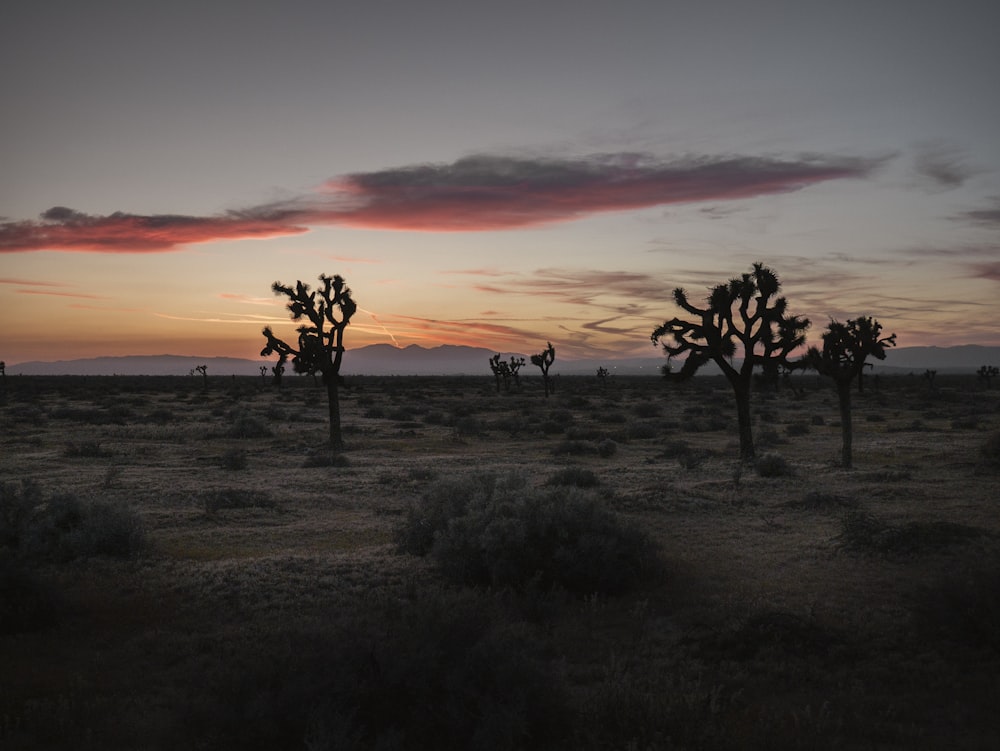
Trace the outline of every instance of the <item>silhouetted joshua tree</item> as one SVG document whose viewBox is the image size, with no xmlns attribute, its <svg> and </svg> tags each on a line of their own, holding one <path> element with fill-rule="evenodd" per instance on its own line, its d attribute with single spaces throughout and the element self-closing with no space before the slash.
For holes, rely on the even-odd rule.
<svg viewBox="0 0 1000 751">
<path fill-rule="evenodd" d="M 281 353 L 277 362 L 271 367 L 272 377 L 272 385 L 280 389 L 282 382 L 282 378 L 286 368 L 288 354 Z"/>
<path fill-rule="evenodd" d="M 196 371 L 201 374 L 203 378 L 203 389 L 207 387 L 207 364 L 203 364 L 195 367 L 189 372 L 193 376 Z"/>
<path fill-rule="evenodd" d="M 490 367 L 495 379 L 497 393 L 500 393 L 502 381 L 505 383 L 509 377 L 509 371 L 507 363 L 501 359 L 500 353 L 498 353 L 489 359 Z"/>
<path fill-rule="evenodd" d="M 678 288 L 673 291 L 674 302 L 695 319 L 685 320 L 675 317 L 654 330 L 651 337 L 654 344 L 661 344 L 668 358 L 663 374 L 670 380 L 690 379 L 704 365 L 712 361 L 721 369 L 734 391 L 739 425 L 740 456 L 743 461 L 753 460 L 755 453 L 751 423 L 750 400 L 754 368 L 770 372 L 779 365 L 787 365 L 790 353 L 804 344 L 809 320 L 788 314 L 786 298 L 776 296 L 782 285 L 773 270 L 756 262 L 751 271 L 711 289 L 704 309 L 691 304 L 684 289 Z M 688 355 L 679 372 L 671 372 L 670 359 L 683 354 Z M 744 358 L 737 368 L 734 358 L 738 356 Z"/>
<path fill-rule="evenodd" d="M 549 369 L 553 363 L 555 358 L 555 351 L 551 342 L 547 342 L 547 348 L 540 353 L 530 357 L 532 363 L 540 368 L 542 372 L 545 395 L 546 399 L 550 394 Z"/>
<path fill-rule="evenodd" d="M 822 335 L 823 345 L 822 350 L 811 346 L 803 361 L 804 366 L 816 369 L 820 374 L 833 379 L 838 397 L 842 431 L 842 465 L 849 470 L 852 466 L 852 430 L 851 385 L 854 378 L 861 376 L 868 357 L 885 360 L 887 347 L 895 346 L 896 334 L 885 337 L 881 336 L 883 326 L 871 317 L 861 317 L 842 323 L 832 320 Z"/>
<path fill-rule="evenodd" d="M 987 389 L 991 389 L 992 379 L 995 377 L 1000 376 L 1000 370 L 995 366 L 990 366 L 984 365 L 976 371 L 976 373 L 980 380 L 984 381 Z M 0 367 L 0 372 L 2 372 L 2 367 Z"/>
<path fill-rule="evenodd" d="M 344 351 L 343 340 L 344 331 L 357 309 L 350 290 L 339 275 L 331 277 L 321 274 L 319 278 L 323 286 L 311 293 L 309 286 L 299 281 L 294 289 L 275 282 L 272 286 L 274 293 L 284 295 L 289 298 L 288 308 L 294 321 L 306 319 L 310 324 L 298 327 L 298 349 L 294 348 L 274 336 L 269 326 L 262 331 L 267 343 L 260 356 L 279 355 L 279 366 L 291 355 L 293 368 L 298 373 L 320 372 L 327 390 L 329 406 L 329 440 L 332 448 L 343 448 L 340 420 L 339 389 L 341 383 L 340 368 Z"/>
<path fill-rule="evenodd" d="M 928 383 L 929 387 L 932 392 L 936 391 L 935 378 L 937 373 L 936 369 L 926 369 L 923 375 L 925 379 Z"/>
<path fill-rule="evenodd" d="M 602 389 L 606 388 L 607 380 L 609 376 L 609 371 L 605 368 L 603 366 L 599 366 L 596 373 L 596 376 L 600 384 Z"/>
<path fill-rule="evenodd" d="M 524 366 L 526 362 L 524 358 L 519 358 L 513 355 L 509 358 L 508 366 L 508 370 L 516 388 L 520 391 L 519 372 L 520 368 Z"/>
<path fill-rule="evenodd" d="M 260 369 L 260 373 L 262 380 L 262 384 L 266 385 L 266 374 L 268 369 L 267 366 L 260 366 L 259 371 Z"/>
</svg>

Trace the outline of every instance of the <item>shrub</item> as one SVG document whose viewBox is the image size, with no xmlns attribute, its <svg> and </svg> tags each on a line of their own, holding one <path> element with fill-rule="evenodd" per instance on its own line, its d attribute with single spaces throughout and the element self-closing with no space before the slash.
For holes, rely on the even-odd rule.
<svg viewBox="0 0 1000 751">
<path fill-rule="evenodd" d="M 594 472 L 588 469 L 579 467 L 567 467 L 558 471 L 547 480 L 546 484 L 552 486 L 570 486 L 582 488 L 589 488 L 596 487 L 600 482 Z"/>
<path fill-rule="evenodd" d="M 336 452 L 325 450 L 318 450 L 307 455 L 301 466 L 304 468 L 315 468 L 332 467 L 345 468 L 351 466 L 350 461 L 347 456 Z"/>
<path fill-rule="evenodd" d="M 657 427 L 653 424 L 649 422 L 640 422 L 638 423 L 633 423 L 628 426 L 628 437 L 632 440 L 646 440 L 656 438 L 658 433 Z"/>
<path fill-rule="evenodd" d="M 654 576 L 659 570 L 655 544 L 642 530 L 623 522 L 592 497 L 572 488 L 545 492 L 529 489 L 521 475 L 481 476 L 457 484 L 443 484 L 431 489 L 420 505 L 412 507 L 398 538 L 400 551 L 430 555 L 448 580 L 469 585 L 521 590 L 530 584 L 546 589 L 556 585 L 576 595 L 621 593 Z"/>
<path fill-rule="evenodd" d="M 98 441 L 81 441 L 79 442 L 68 442 L 65 446 L 63 452 L 63 456 L 69 458 L 106 458 L 112 456 L 112 452 L 103 448 Z"/>
<path fill-rule="evenodd" d="M 790 437 L 799 437 L 810 433 L 810 425 L 804 422 L 797 422 L 786 425 L 785 434 Z"/>
<path fill-rule="evenodd" d="M 380 606 L 359 604 L 319 633 L 282 634 L 279 647 L 244 651 L 237 664 L 227 655 L 225 671 L 215 672 L 208 692 L 198 691 L 198 701 L 192 699 L 185 724 L 193 745 L 222 749 L 336 749 L 343 751 L 418 749 L 501 751 L 520 749 L 527 751 L 567 748 L 573 720 L 568 689 L 558 668 L 545 659 L 543 645 L 524 624 L 511 621 L 494 602 L 470 593 L 435 594 Z"/>
<path fill-rule="evenodd" d="M 144 552 L 146 545 L 145 530 L 137 514 L 123 504 L 98 500 L 84 501 L 71 494 L 53 495 L 34 516 L 25 532 L 22 549 L 26 556 L 61 561 L 96 556 L 103 556 L 133 560 Z"/>
<path fill-rule="evenodd" d="M 31 480 L 26 480 L 19 483 L 0 483 L 0 548 L 17 548 L 21 546 L 36 509 L 43 502 L 40 484 Z"/>
<path fill-rule="evenodd" d="M 263 419 L 256 415 L 245 412 L 240 412 L 235 415 L 232 424 L 227 433 L 227 437 L 241 439 L 250 439 L 268 437 L 272 436 L 273 432 Z"/>
<path fill-rule="evenodd" d="M 942 550 L 975 539 L 990 536 L 986 530 L 946 521 L 915 521 L 895 525 L 866 512 L 854 511 L 847 514 L 842 521 L 842 532 L 837 538 L 841 547 L 858 552 L 888 555 L 911 555 Z"/>
<path fill-rule="evenodd" d="M 246 469 L 247 465 L 247 456 L 244 450 L 237 448 L 233 448 L 225 451 L 220 459 L 220 466 L 224 469 L 232 471 L 237 471 Z"/>
<path fill-rule="evenodd" d="M 603 458 L 609 458 L 617 452 L 618 445 L 613 439 L 605 439 L 598 442 L 597 447 L 598 454 Z"/>
<path fill-rule="evenodd" d="M 258 508 L 273 509 L 278 506 L 268 493 L 262 491 L 233 488 L 220 488 L 203 493 L 202 497 L 206 513 L 210 515 L 224 509 L 237 509 Z"/>
<path fill-rule="evenodd" d="M 819 491 L 811 491 L 802 498 L 788 501 L 782 505 L 789 508 L 820 511 L 837 510 L 857 507 L 856 499 L 841 495 Z"/>
<path fill-rule="evenodd" d="M 599 453 L 597 447 L 593 442 L 578 440 L 563 440 L 551 449 L 552 454 L 556 456 L 567 455 L 574 455 L 576 456 Z"/>
<path fill-rule="evenodd" d="M 1000 431 L 995 431 L 987 438 L 981 447 L 981 456 L 986 464 L 993 467 L 1000 467 Z"/>
<path fill-rule="evenodd" d="M 632 411 L 633 415 L 640 418 L 652 418 L 659 417 L 662 412 L 661 406 L 654 402 L 639 402 L 633 406 Z"/>
<path fill-rule="evenodd" d="M 755 462 L 755 469 L 758 475 L 762 477 L 784 477 L 793 475 L 793 471 L 791 466 L 784 457 L 779 454 L 773 453 L 768 453 L 757 458 Z"/>
</svg>

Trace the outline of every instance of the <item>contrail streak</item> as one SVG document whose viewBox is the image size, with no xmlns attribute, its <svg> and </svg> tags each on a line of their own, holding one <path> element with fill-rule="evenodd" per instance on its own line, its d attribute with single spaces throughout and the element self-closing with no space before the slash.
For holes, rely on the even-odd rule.
<svg viewBox="0 0 1000 751">
<path fill-rule="evenodd" d="M 400 348 L 401 346 L 395 337 L 376 316 L 376 314 L 370 311 L 359 307 L 358 309 L 367 314 L 372 318 L 376 325 L 378 325 L 392 341 L 395 347 Z"/>
</svg>

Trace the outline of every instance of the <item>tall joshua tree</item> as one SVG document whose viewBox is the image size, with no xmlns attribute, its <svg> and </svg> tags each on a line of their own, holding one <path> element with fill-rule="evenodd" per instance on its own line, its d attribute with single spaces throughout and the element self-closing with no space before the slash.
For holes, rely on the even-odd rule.
<svg viewBox="0 0 1000 751">
<path fill-rule="evenodd" d="M 821 374 L 833 379 L 838 396 L 842 431 L 842 463 L 845 468 L 852 468 L 852 428 L 851 385 L 854 378 L 861 376 L 868 357 L 884 360 L 886 356 L 886 348 L 895 346 L 896 334 L 882 337 L 883 326 L 871 316 L 848 320 L 845 324 L 832 320 L 822 335 L 823 346 L 821 350 L 815 347 L 810 347 L 804 359 L 804 364 L 815 369 Z"/>
<path fill-rule="evenodd" d="M 275 282 L 271 288 L 276 295 L 285 295 L 289 300 L 287 307 L 295 321 L 304 319 L 308 322 L 297 329 L 299 335 L 297 349 L 274 336 L 269 326 L 262 331 L 267 343 L 261 352 L 261 356 L 279 355 L 279 366 L 289 357 L 296 373 L 320 373 L 327 390 L 329 407 L 329 442 L 333 448 L 343 448 L 340 422 L 339 389 L 341 383 L 340 368 L 344 351 L 343 342 L 344 331 L 357 309 L 350 290 L 338 274 L 332 278 L 321 273 L 322 288 L 311 292 L 309 286 L 298 280 L 294 288 Z"/>
<path fill-rule="evenodd" d="M 712 361 L 720 368 L 733 389 L 738 415 L 741 460 L 750 462 L 755 456 L 751 422 L 750 402 L 753 372 L 757 368 L 769 373 L 781 365 L 788 366 L 788 356 L 805 342 L 805 331 L 811 323 L 807 319 L 788 314 L 786 297 L 776 297 L 782 285 L 776 274 L 762 263 L 754 263 L 751 271 L 711 289 L 703 309 L 692 304 L 685 290 L 677 287 L 673 293 L 675 303 L 693 318 L 689 321 L 675 317 L 654 330 L 651 337 L 654 344 L 661 344 L 668 358 L 663 374 L 670 380 L 688 380 L 704 365 Z M 681 370 L 673 372 L 670 367 L 671 357 L 687 354 Z M 735 360 L 742 356 L 741 364 Z"/>
<path fill-rule="evenodd" d="M 538 354 L 531 355 L 530 359 L 532 363 L 540 368 L 542 372 L 545 395 L 546 399 L 550 392 L 550 385 L 548 372 L 555 359 L 555 350 L 551 342 L 547 342 L 547 348 Z"/>
</svg>

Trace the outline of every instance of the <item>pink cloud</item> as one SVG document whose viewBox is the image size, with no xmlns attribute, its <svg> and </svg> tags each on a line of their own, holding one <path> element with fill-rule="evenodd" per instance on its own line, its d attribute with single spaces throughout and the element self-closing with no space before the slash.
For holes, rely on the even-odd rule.
<svg viewBox="0 0 1000 751">
<path fill-rule="evenodd" d="M 277 237 L 303 233 L 316 224 L 387 230 L 458 232 L 505 230 L 573 220 L 597 213 L 631 210 L 689 202 L 734 200 L 794 191 L 829 180 L 865 177 L 885 160 L 842 157 L 807 156 L 791 159 L 733 156 L 662 159 L 647 154 L 601 154 L 573 159 L 535 159 L 485 155 L 466 157 L 451 164 L 423 165 L 348 175 L 330 180 L 317 193 L 294 200 L 206 217 L 171 215 L 138 215 L 119 212 L 104 216 L 90 215 L 59 206 L 44 212 L 39 221 L 0 222 L 0 253 L 42 250 L 143 253 L 172 251 L 189 244 L 222 240 Z"/>
<path fill-rule="evenodd" d="M 0 252 L 20 252 L 38 250 L 51 250 L 112 253 L 148 253 L 173 251 L 184 245 L 211 241 L 271 237 L 304 233 L 308 228 L 287 221 L 278 214 L 259 216 L 237 213 L 214 217 L 197 217 L 174 215 L 141 216 L 119 212 L 106 216 L 87 215 L 64 207 L 55 207 L 43 213 L 40 221 L 7 222 L 0 225 Z"/>
</svg>

